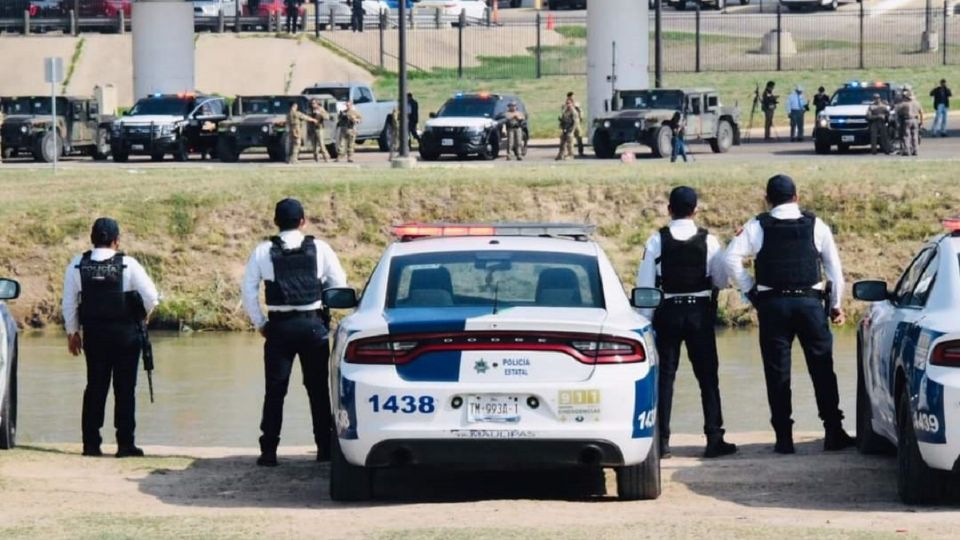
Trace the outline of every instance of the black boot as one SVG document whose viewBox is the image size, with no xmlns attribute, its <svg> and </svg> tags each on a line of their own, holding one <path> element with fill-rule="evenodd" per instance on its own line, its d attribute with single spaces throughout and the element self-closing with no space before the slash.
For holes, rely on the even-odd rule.
<svg viewBox="0 0 960 540">
<path fill-rule="evenodd" d="M 660 456 L 661 459 L 668 459 L 672 457 L 672 455 L 669 444 L 669 439 L 665 438 L 661 438 L 659 442 L 659 446 Z"/>
<path fill-rule="evenodd" d="M 274 467 L 278 465 L 277 455 L 276 451 L 279 441 L 265 441 L 263 437 L 261 437 L 260 442 L 261 454 L 256 462 L 258 466 L 270 467 Z"/>
<path fill-rule="evenodd" d="M 825 451 L 839 451 L 856 445 L 856 441 L 853 437 L 849 436 L 841 426 L 836 426 L 825 429 L 824 448 Z"/>
<path fill-rule="evenodd" d="M 95 445 L 89 444 L 91 445 L 84 444 L 82 454 L 83 456 L 94 457 L 101 457 L 103 454 L 99 445 L 99 444 Z"/>
<path fill-rule="evenodd" d="M 325 441 L 321 441 L 317 442 L 317 453 L 316 462 L 329 462 L 331 459 L 331 442 L 329 438 Z"/>
<path fill-rule="evenodd" d="M 722 434 L 717 435 L 708 436 L 708 441 L 704 453 L 704 458 L 713 458 L 732 454 L 737 451 L 736 445 L 725 441 Z"/>
<path fill-rule="evenodd" d="M 141 449 L 132 444 L 118 446 L 118 449 L 115 455 L 117 458 L 136 457 L 143 457 L 145 452 Z"/>
<path fill-rule="evenodd" d="M 795 449 L 792 435 L 792 431 L 791 427 L 786 429 L 776 430 L 776 441 L 774 449 L 775 452 L 781 454 L 795 454 Z"/>
</svg>

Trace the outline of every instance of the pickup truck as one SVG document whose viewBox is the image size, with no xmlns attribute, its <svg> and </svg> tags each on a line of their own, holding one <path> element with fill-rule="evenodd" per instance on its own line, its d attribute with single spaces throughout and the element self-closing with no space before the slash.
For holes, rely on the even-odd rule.
<svg viewBox="0 0 960 540">
<path fill-rule="evenodd" d="M 302 94 L 310 96 L 327 94 L 333 96 L 337 101 L 337 112 L 344 110 L 348 101 L 352 101 L 355 107 L 363 117 L 360 125 L 357 130 L 357 144 L 370 140 L 376 140 L 381 151 L 389 151 L 391 123 L 392 114 L 397 105 L 397 101 L 377 101 L 371 87 L 365 84 L 352 82 L 348 83 L 319 83 L 303 90 Z"/>
</svg>

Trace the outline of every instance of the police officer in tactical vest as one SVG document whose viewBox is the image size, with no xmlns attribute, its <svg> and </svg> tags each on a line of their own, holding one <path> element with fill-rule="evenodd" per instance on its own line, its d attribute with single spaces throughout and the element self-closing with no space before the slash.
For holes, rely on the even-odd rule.
<svg viewBox="0 0 960 540">
<path fill-rule="evenodd" d="M 791 388 L 791 350 L 795 336 L 799 339 L 813 383 L 819 415 L 825 427 L 824 450 L 840 450 L 853 445 L 855 441 L 843 430 L 836 375 L 833 368 L 833 341 L 827 318 L 839 325 L 845 321 L 841 300 L 844 283 L 839 255 L 830 229 L 812 213 L 800 211 L 795 183 L 786 174 L 769 178 L 765 198 L 771 210 L 748 222 L 729 245 L 726 257 L 727 270 L 758 312 L 760 340 L 772 425 L 776 434 L 775 452 L 793 454 Z M 743 259 L 754 256 L 755 276 L 751 277 L 744 268 Z"/>
<path fill-rule="evenodd" d="M 261 452 L 257 465 L 276 467 L 283 412 L 283 405 L 295 356 L 299 357 L 311 409 L 318 461 L 329 461 L 331 436 L 331 414 L 327 381 L 329 350 L 327 321 L 321 302 L 322 289 L 346 286 L 346 277 L 337 257 L 329 245 L 303 233 L 306 222 L 303 207 L 298 200 L 287 198 L 276 204 L 274 221 L 280 232 L 269 240 L 258 245 L 250 256 L 243 279 L 242 294 L 244 307 L 254 325 L 264 337 L 265 393 L 262 415 L 260 444 Z M 261 281 L 265 284 L 267 315 L 261 309 L 259 295 Z"/>
<path fill-rule="evenodd" d="M 118 252 L 120 227 L 112 218 L 98 218 L 92 227 L 91 238 L 94 249 L 74 258 L 66 269 L 62 307 L 69 352 L 75 356 L 84 353 L 87 367 L 87 384 L 83 397 L 82 426 L 83 456 L 102 456 L 100 430 L 103 424 L 106 400 L 112 377 L 115 402 L 114 420 L 118 447 L 116 457 L 143 456 L 143 451 L 135 446 L 135 391 L 141 346 L 139 327 L 158 304 L 159 298 L 156 287 L 137 260 Z"/>
<path fill-rule="evenodd" d="M 704 457 L 715 457 L 736 453 L 736 446 L 724 441 L 718 374 L 718 357 L 715 334 L 716 312 L 716 290 L 727 286 L 720 244 L 707 230 L 697 227 L 693 219 L 697 206 L 697 194 L 691 187 L 677 187 L 670 193 L 668 210 L 672 221 L 649 238 L 646 244 L 644 258 L 637 273 L 637 287 L 659 287 L 664 293 L 664 302 L 653 315 L 657 350 L 660 361 L 658 419 L 661 457 L 669 457 L 670 422 L 675 378 L 679 364 L 681 344 L 685 343 L 700 389 L 707 443 Z"/>
</svg>

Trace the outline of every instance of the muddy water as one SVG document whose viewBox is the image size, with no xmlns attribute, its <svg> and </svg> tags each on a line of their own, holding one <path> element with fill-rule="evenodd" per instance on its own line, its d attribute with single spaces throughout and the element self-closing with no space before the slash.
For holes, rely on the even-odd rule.
<svg viewBox="0 0 960 540">
<path fill-rule="evenodd" d="M 141 373 L 138 389 L 138 443 L 184 446 L 256 446 L 263 386 L 262 341 L 256 334 L 234 334 L 154 335 L 156 404 L 149 403 L 146 379 Z M 80 442 L 80 408 L 85 376 L 84 360 L 68 356 L 65 338 L 59 335 L 25 335 L 21 341 L 19 442 Z M 727 432 L 769 430 L 766 396 L 755 331 L 723 331 L 719 337 L 721 389 Z M 674 433 L 701 433 L 703 423 L 697 386 L 688 362 L 683 360 L 677 380 L 673 426 Z M 309 445 L 313 440 L 306 397 L 297 366 L 287 395 L 282 444 Z M 847 417 L 846 425 L 853 430 L 855 378 L 855 336 L 851 331 L 836 335 L 835 355 L 842 405 Z M 820 430 L 810 381 L 799 348 L 794 351 L 794 416 L 797 430 Z M 106 443 L 113 443 L 111 395 L 103 435 Z"/>
</svg>

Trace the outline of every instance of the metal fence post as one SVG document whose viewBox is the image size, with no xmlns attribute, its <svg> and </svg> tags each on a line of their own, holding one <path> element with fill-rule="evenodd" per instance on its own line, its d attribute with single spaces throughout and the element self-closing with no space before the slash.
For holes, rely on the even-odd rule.
<svg viewBox="0 0 960 540">
<path fill-rule="evenodd" d="M 781 52 L 782 38 L 782 4 L 777 4 L 777 17 L 776 21 L 777 25 L 777 43 L 776 50 L 777 54 L 776 61 L 776 71 L 782 71 L 782 56 Z"/>
<path fill-rule="evenodd" d="M 435 8 L 434 18 L 435 20 L 435 28 L 439 30 L 441 27 L 441 20 L 442 16 L 441 12 L 441 8 L 437 7 L 439 8 Z"/>
<path fill-rule="evenodd" d="M 942 52 L 943 59 L 942 61 L 945 66 L 948 64 L 948 57 L 947 48 L 948 42 L 947 38 L 948 30 L 949 2 L 948 0 L 944 0 L 943 13 L 942 46 L 943 54 Z"/>
<path fill-rule="evenodd" d="M 489 27 L 492 25 L 492 9 L 488 7 L 486 8 L 485 9 L 485 16 L 486 26 Z"/>
<path fill-rule="evenodd" d="M 463 77 L 464 40 L 464 35 L 466 23 L 466 10 L 462 9 L 459 15 L 458 36 L 458 68 L 457 66 L 458 79 Z"/>
<path fill-rule="evenodd" d="M 78 36 L 78 29 L 77 12 L 72 9 L 69 11 L 70 33 L 74 37 Z"/>
<path fill-rule="evenodd" d="M 335 14 L 335 10 L 332 6 L 329 12 L 329 28 L 330 32 L 335 31 L 336 27 Z"/>
<path fill-rule="evenodd" d="M 865 37 L 864 35 L 865 31 L 864 27 L 865 17 L 864 2 L 861 0 L 859 3 L 859 69 L 865 69 L 864 48 Z"/>
<path fill-rule="evenodd" d="M 385 69 L 385 29 L 387 22 L 387 11 L 381 11 L 379 17 L 379 65 L 381 70 Z"/>
<path fill-rule="evenodd" d="M 694 2 L 696 7 L 695 18 L 695 72 L 699 73 L 701 70 L 701 2 L 698 0 Z"/>
<path fill-rule="evenodd" d="M 225 27 L 225 17 L 224 13 L 221 8 L 218 13 L 217 30 L 218 33 L 224 33 Z"/>
<path fill-rule="evenodd" d="M 314 34 L 315 38 L 320 38 L 320 14 L 319 7 L 320 9 L 319 0 L 314 0 L 314 23 L 315 27 L 314 30 Z"/>
<path fill-rule="evenodd" d="M 536 17 L 536 68 L 536 78 L 539 79 L 542 77 L 542 46 L 541 23 L 541 13 L 537 10 Z"/>
<path fill-rule="evenodd" d="M 123 9 L 118 10 L 118 33 L 122 35 L 125 33 L 125 17 Z"/>
<path fill-rule="evenodd" d="M 234 25 L 233 29 L 234 33 L 238 33 L 242 31 L 241 22 L 240 23 L 242 8 L 238 5 L 235 10 L 234 19 Z"/>
<path fill-rule="evenodd" d="M 23 24 L 23 31 L 24 35 L 30 35 L 30 15 L 29 10 L 25 10 L 23 18 L 24 23 Z"/>
<path fill-rule="evenodd" d="M 408 15 L 409 27 L 411 29 L 415 29 L 415 24 L 414 9 L 409 9 L 411 10 L 407 11 Z"/>
</svg>

